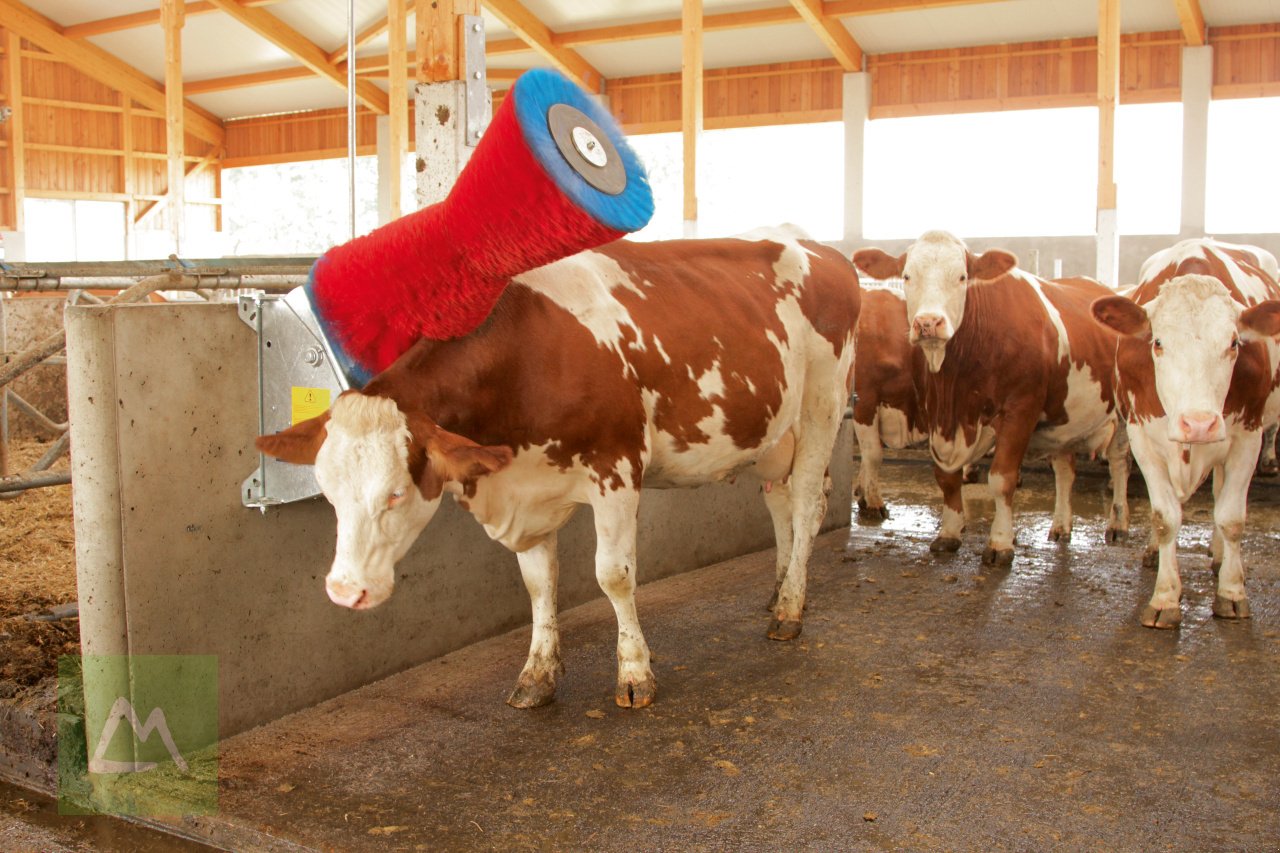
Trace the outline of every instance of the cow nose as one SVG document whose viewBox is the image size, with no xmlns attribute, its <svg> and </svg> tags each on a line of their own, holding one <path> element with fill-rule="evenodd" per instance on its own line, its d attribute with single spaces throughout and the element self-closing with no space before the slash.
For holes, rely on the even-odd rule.
<svg viewBox="0 0 1280 853">
<path fill-rule="evenodd" d="M 367 599 L 367 591 L 361 586 L 333 580 L 326 580 L 326 591 L 329 597 L 334 603 L 348 608 L 359 609 L 360 605 Z"/>
<path fill-rule="evenodd" d="M 1204 411 L 1182 413 L 1177 420 L 1178 429 L 1181 435 L 1181 441 L 1185 443 L 1201 443 L 1221 441 L 1223 437 L 1224 425 L 1222 416 L 1216 413 Z"/>
<path fill-rule="evenodd" d="M 927 314 L 916 315 L 914 322 L 914 326 L 917 337 L 923 339 L 938 338 L 942 337 L 945 318 L 939 315 Z"/>
</svg>

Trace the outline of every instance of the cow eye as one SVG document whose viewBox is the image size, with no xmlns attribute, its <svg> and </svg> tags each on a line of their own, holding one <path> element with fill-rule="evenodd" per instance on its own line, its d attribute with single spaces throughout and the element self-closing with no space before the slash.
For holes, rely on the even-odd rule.
<svg viewBox="0 0 1280 853">
<path fill-rule="evenodd" d="M 402 501 L 406 495 L 406 490 L 402 488 L 391 493 L 388 498 L 387 503 L 388 507 L 393 507 Z"/>
<path fill-rule="evenodd" d="M 968 277 L 966 273 L 962 273 L 960 276 L 960 281 L 962 282 L 966 282 Z"/>
<path fill-rule="evenodd" d="M 1163 348 L 1161 340 L 1157 338 L 1153 340 L 1153 345 L 1152 343 L 1153 350 L 1157 355 L 1162 354 Z"/>
<path fill-rule="evenodd" d="M 904 273 L 903 277 L 903 281 L 906 282 L 910 280 L 910 276 Z"/>
<path fill-rule="evenodd" d="M 1241 340 L 1237 337 L 1233 337 L 1230 346 L 1230 350 L 1233 352 L 1238 352 L 1240 348 L 1241 344 Z"/>
</svg>

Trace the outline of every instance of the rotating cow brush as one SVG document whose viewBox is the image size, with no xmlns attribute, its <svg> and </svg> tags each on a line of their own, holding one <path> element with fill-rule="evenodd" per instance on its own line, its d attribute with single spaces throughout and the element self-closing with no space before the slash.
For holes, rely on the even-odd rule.
<svg viewBox="0 0 1280 853">
<path fill-rule="evenodd" d="M 569 255 L 610 242 L 644 226 L 653 214 L 653 198 L 642 166 L 608 112 L 559 72 L 537 69 L 520 76 L 508 94 L 447 198 L 328 251 L 314 264 L 305 291 L 340 367 L 354 386 L 362 386 L 421 338 L 448 339 L 467 334 L 483 323 L 512 277 Z"/>
</svg>

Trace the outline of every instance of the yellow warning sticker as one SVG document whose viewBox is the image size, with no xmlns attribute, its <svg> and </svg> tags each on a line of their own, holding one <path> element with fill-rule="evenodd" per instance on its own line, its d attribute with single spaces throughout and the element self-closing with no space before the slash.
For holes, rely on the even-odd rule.
<svg viewBox="0 0 1280 853">
<path fill-rule="evenodd" d="M 329 409 L 331 400 L 331 390 L 326 388 L 319 388 L 292 386 L 291 391 L 291 424 L 295 424 L 319 415 L 323 413 Z"/>
</svg>

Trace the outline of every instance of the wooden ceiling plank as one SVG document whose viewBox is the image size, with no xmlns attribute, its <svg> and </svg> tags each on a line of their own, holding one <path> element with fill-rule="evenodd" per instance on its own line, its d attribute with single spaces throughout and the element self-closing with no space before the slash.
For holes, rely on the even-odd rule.
<svg viewBox="0 0 1280 853">
<path fill-rule="evenodd" d="M 1206 26 L 1199 0 L 1174 0 L 1185 42 L 1188 46 L 1201 46 L 1207 43 L 1207 35 Z"/>
<path fill-rule="evenodd" d="M 603 91 L 603 75 L 573 49 L 556 44 L 554 33 L 518 0 L 484 0 L 484 6 L 521 39 L 558 69 L 589 91 L 595 93 Z"/>
<path fill-rule="evenodd" d="M 791 0 L 792 6 L 810 27 L 841 65 L 846 72 L 862 71 L 863 59 L 863 51 L 856 41 L 840 21 L 824 14 L 821 0 Z"/>
<path fill-rule="evenodd" d="M 328 54 L 316 44 L 275 16 L 263 10 L 249 7 L 235 0 L 209 0 L 213 5 L 289 54 L 318 75 L 329 80 L 345 90 L 347 83 L 345 74 L 333 63 L 329 61 Z M 356 97 L 377 114 L 384 115 L 389 111 L 388 95 L 369 80 L 358 80 L 356 84 Z"/>
<path fill-rule="evenodd" d="M 69 38 L 79 39 L 137 28 L 161 23 L 161 11 L 158 9 L 84 22 L 64 27 L 61 32 Z M 214 5 L 206 0 L 196 0 L 185 4 L 184 15 L 189 16 L 211 13 L 219 11 Z M 245 6 L 259 7 L 273 5 L 285 0 L 245 0 Z"/>
<path fill-rule="evenodd" d="M 104 50 L 86 42 L 67 38 L 56 24 L 17 0 L 0 0 L 0 14 L 6 27 L 82 72 L 127 95 L 151 109 L 163 112 L 165 108 L 165 93 L 162 86 L 136 69 Z M 220 120 L 188 101 L 186 105 L 185 120 L 187 130 L 201 139 L 216 144 L 222 144 L 225 132 Z"/>
</svg>

